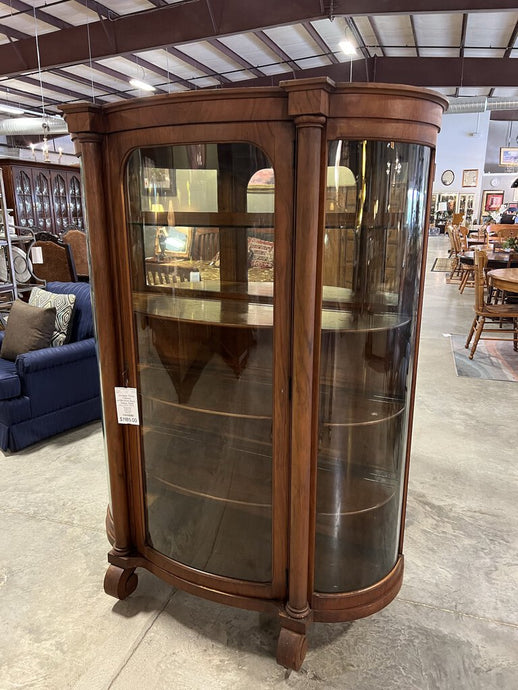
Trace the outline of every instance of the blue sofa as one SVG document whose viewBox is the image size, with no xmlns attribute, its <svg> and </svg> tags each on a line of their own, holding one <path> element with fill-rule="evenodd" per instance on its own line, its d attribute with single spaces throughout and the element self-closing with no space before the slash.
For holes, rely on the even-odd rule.
<svg viewBox="0 0 518 690">
<path fill-rule="evenodd" d="M 61 294 L 75 293 L 76 297 L 70 340 L 67 344 L 57 347 L 51 347 L 18 355 L 14 362 L 0 358 L 0 446 L 2 450 L 16 451 L 43 439 L 94 420 L 101 418 L 101 405 L 100 386 L 89 283 L 49 282 L 46 287 L 48 291 Z M 3 331 L 0 335 L 0 345 L 3 338 Z"/>
</svg>

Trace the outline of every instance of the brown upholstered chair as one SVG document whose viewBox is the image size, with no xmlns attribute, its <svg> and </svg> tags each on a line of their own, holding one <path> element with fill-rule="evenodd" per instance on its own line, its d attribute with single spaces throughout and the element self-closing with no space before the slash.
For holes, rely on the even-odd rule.
<svg viewBox="0 0 518 690">
<path fill-rule="evenodd" d="M 62 241 L 70 246 L 78 278 L 83 279 L 88 279 L 89 274 L 86 233 L 76 228 L 70 228 L 61 237 Z"/>
<path fill-rule="evenodd" d="M 71 250 L 69 245 L 62 242 L 50 233 L 35 233 L 36 240 L 31 247 L 32 267 L 34 275 L 38 278 L 48 281 L 61 282 L 77 282 L 77 275 Z M 43 263 L 35 263 L 33 249 L 38 247 L 41 248 Z"/>
</svg>

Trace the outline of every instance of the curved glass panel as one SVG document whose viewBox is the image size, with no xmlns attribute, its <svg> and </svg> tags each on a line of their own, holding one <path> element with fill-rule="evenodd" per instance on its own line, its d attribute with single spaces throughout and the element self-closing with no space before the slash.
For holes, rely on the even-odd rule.
<svg viewBox="0 0 518 690">
<path fill-rule="evenodd" d="M 181 563 L 214 574 L 259 582 L 272 581 L 272 406 L 273 328 L 273 170 L 262 151 L 247 143 L 224 144 L 200 144 L 138 149 L 131 155 L 126 172 L 132 263 L 134 330 L 137 345 L 143 469 L 145 483 L 147 542 L 157 551 Z M 264 168 L 270 171 L 251 179 Z"/>
<path fill-rule="evenodd" d="M 389 142 L 337 140 L 329 143 L 323 259 L 323 286 L 317 491 L 315 590 L 322 592 L 345 592 L 367 587 L 379 581 L 394 567 L 397 558 L 409 410 L 428 178 L 430 165 L 430 148 L 420 145 Z"/>
</svg>

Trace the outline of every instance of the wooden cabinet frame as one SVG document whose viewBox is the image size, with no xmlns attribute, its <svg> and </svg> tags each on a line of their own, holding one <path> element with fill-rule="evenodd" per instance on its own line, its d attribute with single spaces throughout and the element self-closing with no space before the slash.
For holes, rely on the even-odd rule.
<svg viewBox="0 0 518 690">
<path fill-rule="evenodd" d="M 283 82 L 280 87 L 220 90 L 160 96 L 101 107 L 85 104 L 66 105 L 63 110 L 83 165 L 89 222 L 93 288 L 98 334 L 111 495 L 107 526 L 112 545 L 105 585 L 106 592 L 123 599 L 137 584 L 134 568 L 143 567 L 186 591 L 234 606 L 280 613 L 281 627 L 277 657 L 280 664 L 299 669 L 305 656 L 307 627 L 312 620 L 329 621 L 350 620 L 374 613 L 392 600 L 401 586 L 403 566 L 401 526 L 397 558 L 391 571 L 380 580 L 357 591 L 333 593 L 314 592 L 315 529 L 320 341 L 322 289 L 322 245 L 325 217 L 326 142 L 336 139 L 395 141 L 422 145 L 431 148 L 430 169 L 423 172 L 429 181 L 436 138 L 446 101 L 435 93 L 402 86 L 366 84 L 335 84 L 326 78 Z M 135 338 L 133 333 L 130 264 L 124 170 L 130 152 L 141 146 L 248 141 L 263 150 L 272 162 L 276 176 L 275 221 L 274 366 L 273 457 L 273 570 L 271 584 L 257 583 L 202 572 L 172 560 L 154 550 L 146 540 L 142 462 L 138 428 L 118 425 L 114 397 L 114 386 L 137 386 Z M 404 517 L 416 359 L 414 355 L 401 513 Z M 420 229 L 424 236 L 428 213 Z M 421 270 L 421 296 L 425 272 Z"/>
</svg>

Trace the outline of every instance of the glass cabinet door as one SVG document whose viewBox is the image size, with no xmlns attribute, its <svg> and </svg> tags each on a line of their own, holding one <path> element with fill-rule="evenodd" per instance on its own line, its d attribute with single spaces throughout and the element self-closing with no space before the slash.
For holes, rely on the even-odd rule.
<svg viewBox="0 0 518 690">
<path fill-rule="evenodd" d="M 141 148 L 132 153 L 125 168 L 132 279 L 133 323 L 137 353 L 138 378 L 141 412 L 141 457 L 145 494 L 146 544 L 173 561 L 210 573 L 264 584 L 272 580 L 272 409 L 274 250 L 273 212 L 274 204 L 274 179 L 272 166 L 260 149 L 248 143 L 214 143 Z"/>
<path fill-rule="evenodd" d="M 415 338 L 428 176 L 430 164 L 430 148 L 420 145 L 378 141 L 336 141 L 329 142 L 326 201 L 326 218 L 323 242 L 323 291 L 321 337 L 315 576 L 315 590 L 326 593 L 345 592 L 368 587 L 386 576 L 397 562 L 402 493 Z"/>
<path fill-rule="evenodd" d="M 34 174 L 34 188 L 35 210 L 35 216 L 37 228 L 44 231 L 50 231 L 52 226 L 51 196 L 50 185 L 50 174 L 42 171 Z"/>
<path fill-rule="evenodd" d="M 32 177 L 23 170 L 13 167 L 14 182 L 16 203 L 18 215 L 18 221 L 21 227 L 33 228 L 35 226 L 34 215 Z"/>
<path fill-rule="evenodd" d="M 66 183 L 63 175 L 58 173 L 52 175 L 52 189 L 53 205 L 55 228 L 58 235 L 62 234 L 67 224 L 67 219 L 68 213 L 66 191 Z"/>
</svg>

